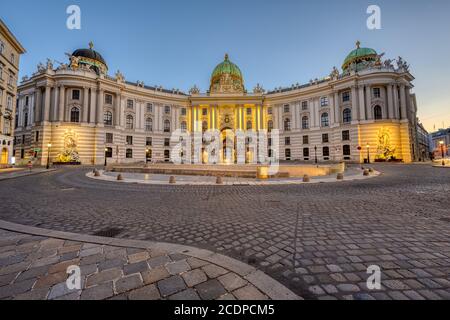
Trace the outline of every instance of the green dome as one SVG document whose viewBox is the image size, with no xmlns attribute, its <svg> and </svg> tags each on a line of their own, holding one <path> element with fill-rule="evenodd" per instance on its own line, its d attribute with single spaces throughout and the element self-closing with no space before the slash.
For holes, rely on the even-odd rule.
<svg viewBox="0 0 450 320">
<path fill-rule="evenodd" d="M 357 47 L 355 50 L 351 51 L 349 55 L 346 58 L 342 66 L 342 69 L 345 70 L 353 63 L 358 63 L 364 61 L 375 61 L 378 55 L 376 51 L 374 49 L 368 48 L 362 48 L 360 47 L 360 43 L 359 41 L 356 43 Z"/>
<path fill-rule="evenodd" d="M 238 78 L 242 81 L 242 74 L 238 66 L 233 63 L 229 60 L 228 54 L 226 54 L 223 62 L 218 65 L 217 65 L 212 74 L 211 79 L 212 82 L 217 79 L 221 77 L 222 75 L 227 74 L 231 75 L 234 78 Z"/>
</svg>

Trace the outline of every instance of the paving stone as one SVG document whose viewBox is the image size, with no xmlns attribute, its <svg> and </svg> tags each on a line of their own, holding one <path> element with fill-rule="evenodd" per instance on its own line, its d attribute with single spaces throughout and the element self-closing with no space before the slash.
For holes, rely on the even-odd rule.
<svg viewBox="0 0 450 320">
<path fill-rule="evenodd" d="M 48 299 L 54 299 L 77 291 L 79 290 L 73 289 L 75 290 L 70 290 L 67 286 L 66 282 L 65 282 L 54 285 L 53 287 L 52 287 L 48 296 Z"/>
<path fill-rule="evenodd" d="M 41 289 L 36 289 L 14 296 L 14 300 L 46 300 L 47 296 L 48 296 L 49 290 L 48 288 L 39 288 Z"/>
<path fill-rule="evenodd" d="M 0 287 L 6 285 L 11 284 L 13 280 L 15 280 L 17 276 L 18 273 L 12 273 L 12 274 L 0 276 Z M 24 280 L 26 279 L 22 279 L 20 280 Z"/>
<path fill-rule="evenodd" d="M 33 286 L 36 281 L 36 279 L 29 279 L 20 282 L 16 282 L 12 284 L 0 287 L 0 299 L 11 297 L 11 298 L 15 296 L 26 292 L 30 290 Z"/>
<path fill-rule="evenodd" d="M 166 297 L 174 294 L 185 289 L 186 289 L 186 285 L 183 280 L 180 276 L 172 276 L 170 277 L 162 280 L 157 283 L 158 288 L 162 296 Z"/>
<path fill-rule="evenodd" d="M 167 271 L 163 266 L 160 266 L 153 269 L 142 272 L 142 277 L 145 284 L 151 284 L 157 282 L 161 280 L 169 277 L 170 275 Z"/>
<path fill-rule="evenodd" d="M 65 272 L 58 272 L 60 273 L 55 273 L 46 275 L 39 278 L 36 283 L 34 287 L 37 288 L 43 288 L 47 287 L 47 288 L 59 283 L 63 282 L 67 280 L 68 274 Z"/>
<path fill-rule="evenodd" d="M 236 300 L 236 299 L 233 294 L 229 293 L 228 293 L 224 295 L 223 295 L 216 300 Z"/>
<path fill-rule="evenodd" d="M 259 290 L 252 285 L 248 284 L 250 285 L 248 285 L 233 292 L 233 295 L 239 300 L 265 300 L 268 298 L 262 294 Z"/>
<path fill-rule="evenodd" d="M 83 290 L 80 297 L 81 300 L 101 300 L 106 299 L 113 296 L 114 295 L 113 288 L 113 283 L 111 282 L 107 282 L 109 283 L 105 283 L 89 288 Z"/>
<path fill-rule="evenodd" d="M 120 293 L 135 289 L 143 285 L 143 282 L 140 274 L 132 274 L 134 275 L 127 276 L 119 279 L 114 282 L 114 284 L 115 292 Z"/>
<path fill-rule="evenodd" d="M 202 300 L 211 300 L 216 299 L 221 296 L 227 293 L 227 292 L 220 282 L 216 279 L 213 279 L 206 282 L 204 282 L 195 286 L 195 288 L 200 296 Z"/>
<path fill-rule="evenodd" d="M 128 297 L 129 300 L 157 300 L 161 298 L 158 290 L 156 286 L 152 284 L 153 285 L 148 285 L 135 290 L 129 292 Z"/>
<path fill-rule="evenodd" d="M 143 261 L 131 264 L 130 264 L 123 266 L 123 271 L 125 275 L 128 275 L 143 272 L 149 270 L 149 267 L 146 261 Z"/>
<path fill-rule="evenodd" d="M 121 259 L 115 258 L 117 259 L 110 259 L 103 261 L 98 264 L 98 270 L 101 271 L 108 270 L 106 269 L 120 268 L 127 263 L 126 259 Z"/>
<path fill-rule="evenodd" d="M 218 277 L 218 279 L 228 292 L 229 291 L 233 291 L 246 285 L 248 282 L 234 273 L 229 273 Z"/>
<path fill-rule="evenodd" d="M 359 287 L 357 285 L 351 284 L 338 284 L 337 287 L 340 291 L 349 292 L 356 292 L 360 291 Z"/>
<path fill-rule="evenodd" d="M 160 266 L 164 266 L 172 261 L 171 260 L 168 256 L 160 256 L 158 257 L 152 258 L 147 261 L 148 265 L 152 268 L 155 268 Z"/>
<path fill-rule="evenodd" d="M 169 273 L 173 275 L 181 274 L 182 273 L 190 270 L 191 268 L 188 263 L 184 260 L 180 260 L 168 264 L 165 266 Z"/>
<path fill-rule="evenodd" d="M 113 280 L 117 279 L 122 276 L 122 270 L 117 268 L 113 269 L 109 269 L 98 273 L 92 274 L 87 277 L 86 286 L 89 287 L 105 282 L 109 282 Z"/>
<path fill-rule="evenodd" d="M 48 270 L 49 275 L 50 274 L 54 273 L 67 272 L 67 268 L 70 266 L 77 265 L 79 264 L 79 259 L 74 259 L 72 260 L 66 261 L 51 265 Z"/>
<path fill-rule="evenodd" d="M 196 269 L 204 266 L 210 263 L 203 260 L 198 259 L 194 257 L 192 257 L 187 259 L 188 264 L 190 265 L 192 269 Z"/>
<path fill-rule="evenodd" d="M 143 261 L 144 261 L 150 258 L 150 256 L 148 252 L 146 251 L 142 251 L 128 256 L 128 260 L 130 264 L 137 263 Z"/>
<path fill-rule="evenodd" d="M 191 288 L 182 291 L 170 296 L 169 299 L 170 300 L 185 300 L 189 301 L 194 300 L 200 300 L 200 298 L 196 291 Z"/>
<path fill-rule="evenodd" d="M 219 266 L 213 264 L 209 264 L 202 267 L 202 270 L 206 273 L 209 278 L 215 278 L 222 275 L 226 274 L 228 271 L 225 269 Z"/>
<path fill-rule="evenodd" d="M 184 280 L 188 287 L 193 287 L 199 284 L 208 280 L 208 279 L 205 273 L 200 269 L 196 269 L 182 274 L 182 276 Z"/>
</svg>

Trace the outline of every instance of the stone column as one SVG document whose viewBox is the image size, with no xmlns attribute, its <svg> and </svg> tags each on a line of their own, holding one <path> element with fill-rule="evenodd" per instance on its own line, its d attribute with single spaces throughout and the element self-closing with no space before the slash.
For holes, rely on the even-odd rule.
<svg viewBox="0 0 450 320">
<path fill-rule="evenodd" d="M 60 122 L 64 122 L 65 108 L 65 88 L 62 84 L 59 89 L 59 100 L 58 115 L 58 119 L 56 119 Z"/>
<path fill-rule="evenodd" d="M 366 120 L 366 110 L 364 98 L 364 85 L 359 85 L 358 89 L 359 89 L 358 93 L 359 97 L 359 113 L 360 115 L 359 120 L 363 121 Z M 367 92 L 367 86 L 366 88 L 366 94 Z"/>
<path fill-rule="evenodd" d="M 390 119 L 394 119 L 395 117 L 394 109 L 393 94 L 393 86 L 392 84 L 388 84 L 387 87 L 387 95 L 388 113 L 388 118 Z"/>
<path fill-rule="evenodd" d="M 394 84 L 393 87 L 393 93 L 394 105 L 394 109 L 395 119 L 400 119 L 399 110 L 399 102 L 398 89 L 396 84 Z"/>
<path fill-rule="evenodd" d="M 407 116 L 406 99 L 406 94 L 405 85 L 401 84 L 403 85 L 400 85 L 400 101 L 401 115 L 401 119 L 405 119 L 409 118 Z"/>
<path fill-rule="evenodd" d="M 97 103 L 96 107 L 97 113 L 96 121 L 97 125 L 102 125 L 103 123 L 103 102 L 104 90 L 100 88 L 97 93 Z"/>
<path fill-rule="evenodd" d="M 367 119 L 371 120 L 371 119 L 375 118 L 373 117 L 372 102 L 372 97 L 371 86 L 369 85 L 367 85 L 365 90 L 366 94 L 366 107 L 365 109 L 367 113 Z"/>
<path fill-rule="evenodd" d="M 359 119 L 359 103 L 357 97 L 357 90 L 356 86 L 352 86 L 351 89 L 351 93 L 352 111 L 352 120 Z"/>
<path fill-rule="evenodd" d="M 114 125 L 116 126 L 120 126 L 120 117 L 121 99 L 121 95 L 120 93 L 116 93 L 114 99 Z"/>
<path fill-rule="evenodd" d="M 89 118 L 90 123 L 95 124 L 96 120 L 95 118 L 96 116 L 96 94 L 97 90 L 95 88 L 91 88 L 90 101 L 90 120 Z"/>
<path fill-rule="evenodd" d="M 48 85 L 45 87 L 45 91 L 44 108 L 44 121 L 49 121 L 50 119 L 50 110 L 51 106 L 50 99 L 51 89 Z"/>
<path fill-rule="evenodd" d="M 315 100 L 314 98 L 314 107 L 315 105 L 314 116 L 315 120 L 314 127 L 319 128 L 320 126 L 320 116 L 319 107 L 320 109 L 319 102 L 320 98 L 316 98 Z"/>
<path fill-rule="evenodd" d="M 315 127 L 316 119 L 315 121 L 316 116 L 315 103 L 315 99 L 311 99 L 309 102 L 310 114 L 310 120 L 309 127 L 311 128 Z"/>
<path fill-rule="evenodd" d="M 88 87 L 84 87 L 83 96 L 83 103 L 82 118 L 82 122 L 84 123 L 88 123 L 88 119 L 89 103 L 89 89 Z"/>
<path fill-rule="evenodd" d="M 340 109 L 339 93 L 338 92 L 334 92 L 334 100 L 335 122 L 339 124 L 341 122 Z"/>
<path fill-rule="evenodd" d="M 58 113 L 58 102 L 59 90 L 59 86 L 55 86 L 54 90 L 53 101 L 53 107 L 51 115 L 51 121 L 57 121 Z"/>
<path fill-rule="evenodd" d="M 329 101 L 330 109 L 330 115 L 329 113 L 330 119 L 330 127 L 333 127 L 335 123 L 335 102 L 333 94 L 328 97 Z"/>
</svg>

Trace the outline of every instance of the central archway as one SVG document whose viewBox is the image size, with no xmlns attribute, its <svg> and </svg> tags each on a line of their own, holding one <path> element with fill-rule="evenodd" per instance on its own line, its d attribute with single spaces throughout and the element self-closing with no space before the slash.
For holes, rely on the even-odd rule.
<svg viewBox="0 0 450 320">
<path fill-rule="evenodd" d="M 222 148 L 220 152 L 220 162 L 226 164 L 231 164 L 235 163 L 235 135 L 234 131 L 230 128 L 226 127 L 221 130 L 221 134 L 220 136 L 222 144 Z"/>
</svg>

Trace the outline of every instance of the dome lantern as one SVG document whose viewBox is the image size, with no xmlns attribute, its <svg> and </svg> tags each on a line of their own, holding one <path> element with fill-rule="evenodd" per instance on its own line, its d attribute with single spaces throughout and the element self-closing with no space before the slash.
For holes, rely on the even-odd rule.
<svg viewBox="0 0 450 320">
<path fill-rule="evenodd" d="M 344 62 L 342 66 L 342 68 L 344 72 L 349 70 L 349 69 L 352 65 L 356 65 L 356 70 L 358 70 L 360 65 L 361 65 L 368 62 L 376 62 L 378 57 L 378 56 L 377 52 L 373 49 L 369 48 L 362 48 L 361 46 L 361 42 L 357 40 L 356 45 L 356 49 L 355 49 L 349 53 Z"/>
<path fill-rule="evenodd" d="M 215 67 L 211 77 L 210 92 L 213 93 L 244 93 L 244 84 L 243 77 L 241 71 L 238 66 L 231 62 L 228 54 L 225 54 L 224 61 Z"/>
</svg>

